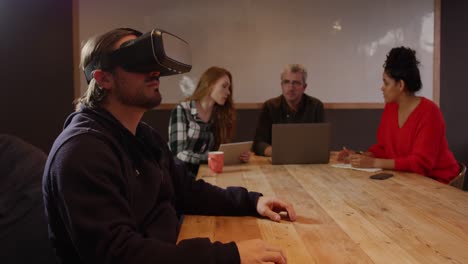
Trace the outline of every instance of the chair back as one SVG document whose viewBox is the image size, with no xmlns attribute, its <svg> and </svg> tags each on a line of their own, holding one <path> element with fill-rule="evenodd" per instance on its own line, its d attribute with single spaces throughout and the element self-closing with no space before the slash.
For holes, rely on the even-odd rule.
<svg viewBox="0 0 468 264">
<path fill-rule="evenodd" d="M 0 134 L 0 263 L 5 264 L 56 263 L 54 252 L 51 244 L 48 238 L 48 232 L 43 201 L 41 183 L 42 177 L 47 155 L 39 149 L 28 143 L 14 136 Z"/>
<path fill-rule="evenodd" d="M 455 178 L 449 183 L 450 185 L 463 190 L 467 189 L 465 187 L 466 181 L 465 182 L 466 175 L 466 171 L 467 169 L 466 165 L 460 162 L 457 163 L 459 163 L 460 171 L 457 177 Z"/>
</svg>

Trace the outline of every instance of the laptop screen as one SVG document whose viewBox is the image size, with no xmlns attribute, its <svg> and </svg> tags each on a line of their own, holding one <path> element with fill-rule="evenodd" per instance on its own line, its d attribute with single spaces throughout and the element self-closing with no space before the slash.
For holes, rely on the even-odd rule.
<svg viewBox="0 0 468 264">
<path fill-rule="evenodd" d="M 272 147 L 273 151 L 272 156 L 272 164 L 309 164 L 328 163 L 330 155 L 331 131 L 331 125 L 328 123 L 296 123 L 292 124 L 273 124 L 272 131 Z"/>
</svg>

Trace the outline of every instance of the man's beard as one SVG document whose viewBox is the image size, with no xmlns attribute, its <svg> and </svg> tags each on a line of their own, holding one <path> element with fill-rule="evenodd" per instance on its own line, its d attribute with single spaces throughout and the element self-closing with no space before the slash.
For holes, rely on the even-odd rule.
<svg viewBox="0 0 468 264">
<path fill-rule="evenodd" d="M 159 91 L 154 91 L 154 96 L 149 97 L 144 94 L 144 89 L 147 87 L 142 87 L 137 94 L 130 96 L 126 89 L 125 85 L 117 85 L 115 91 L 117 99 L 123 104 L 130 106 L 134 106 L 142 108 L 149 110 L 154 108 L 160 105 L 162 99 L 161 95 Z M 157 77 L 149 77 L 145 82 L 145 83 L 157 80 Z"/>
</svg>

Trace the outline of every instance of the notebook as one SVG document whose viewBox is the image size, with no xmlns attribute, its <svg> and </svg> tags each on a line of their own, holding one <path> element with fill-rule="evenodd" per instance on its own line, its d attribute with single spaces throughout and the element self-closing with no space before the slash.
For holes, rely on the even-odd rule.
<svg viewBox="0 0 468 264">
<path fill-rule="evenodd" d="M 225 144 L 221 144 L 219 150 L 224 152 L 224 164 L 227 165 L 239 164 L 241 162 L 239 158 L 242 153 L 246 152 L 251 150 L 252 145 L 252 141 L 247 141 L 243 142 L 231 143 Z"/>
<path fill-rule="evenodd" d="M 336 164 L 332 164 L 331 166 L 335 168 L 339 168 L 350 169 L 361 171 L 370 172 L 375 172 L 382 171 L 382 169 L 380 168 L 364 168 L 352 167 L 351 164 L 338 163 Z"/>
<path fill-rule="evenodd" d="M 272 147 L 273 151 L 272 156 L 272 164 L 311 164 L 328 163 L 330 155 L 331 131 L 331 125 L 328 123 L 301 123 L 299 124 L 273 124 L 272 129 Z"/>
</svg>

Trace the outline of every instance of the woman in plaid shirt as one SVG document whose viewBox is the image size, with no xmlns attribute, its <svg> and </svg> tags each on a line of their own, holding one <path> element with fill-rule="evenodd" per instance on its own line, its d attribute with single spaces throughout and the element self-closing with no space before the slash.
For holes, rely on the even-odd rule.
<svg viewBox="0 0 468 264">
<path fill-rule="evenodd" d="M 230 72 L 223 68 L 217 67 L 211 67 L 204 72 L 199 81 L 193 94 L 184 101 L 179 104 L 172 110 L 170 119 L 169 130 L 169 146 L 172 152 L 175 156 L 186 164 L 189 169 L 195 176 L 198 171 L 199 164 L 207 162 L 209 151 L 217 150 L 221 144 L 229 142 L 232 138 L 235 128 L 236 115 L 232 98 L 232 76 Z M 247 152 L 241 155 L 240 159 L 245 162 L 248 162 L 251 153 Z"/>
</svg>

